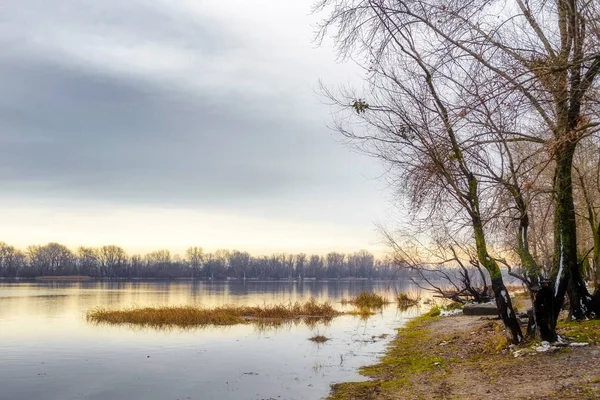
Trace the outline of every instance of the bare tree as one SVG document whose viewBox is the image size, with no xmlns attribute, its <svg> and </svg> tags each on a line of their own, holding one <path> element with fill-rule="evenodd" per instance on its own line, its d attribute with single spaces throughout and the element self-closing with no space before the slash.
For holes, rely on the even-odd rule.
<svg viewBox="0 0 600 400">
<path fill-rule="evenodd" d="M 250 261 L 251 257 L 248 252 L 243 252 L 236 250 L 231 252 L 229 259 L 229 265 L 232 272 L 232 276 L 244 279 L 245 280 L 248 271 L 250 267 Z"/>
<path fill-rule="evenodd" d="M 459 243 L 456 239 L 442 239 L 438 238 L 433 242 L 425 244 L 417 240 L 413 234 L 395 235 L 380 227 L 380 230 L 388 245 L 393 251 L 394 263 L 398 268 L 408 270 L 415 275 L 411 280 L 419 288 L 433 292 L 436 297 L 445 298 L 459 303 L 474 302 L 478 303 L 491 301 L 486 273 L 479 262 L 476 249 Z"/>
<path fill-rule="evenodd" d="M 351 57 L 366 68 L 369 85 L 368 101 L 348 91 L 341 97 L 326 93 L 340 105 L 352 109 L 363 123 L 362 128 L 350 130 L 342 123 L 337 128 L 362 149 L 385 160 L 398 174 L 415 213 L 430 217 L 434 215 L 446 225 L 471 226 L 479 261 L 490 273 L 496 298 L 502 298 L 506 291 L 499 279 L 498 261 L 489 255 L 490 225 L 499 218 L 492 204 L 501 190 L 507 193 L 510 204 L 501 214 L 515 218 L 518 222 L 515 234 L 519 259 L 526 272 L 523 277 L 545 315 L 540 315 L 547 325 L 549 337 L 555 337 L 555 323 L 566 293 L 570 298 L 571 316 L 581 318 L 593 314 L 592 301 L 581 276 L 577 255 L 577 232 L 572 180 L 573 156 L 581 140 L 598 130 L 595 96 L 600 68 L 599 8 L 597 3 L 575 0 L 557 0 L 549 2 L 526 2 L 515 0 L 505 4 L 494 0 L 461 2 L 409 0 L 320 0 L 315 9 L 328 13 L 317 36 L 322 39 L 331 30 L 340 56 Z M 521 163 L 544 151 L 547 155 L 545 164 L 555 170 L 552 184 L 554 229 L 554 255 L 550 276 L 545 276 L 529 245 L 530 203 L 525 187 L 529 182 L 520 179 L 524 173 Z M 530 152 L 519 160 L 510 160 L 518 143 L 528 143 Z M 510 307 L 503 316 L 508 327 L 513 323 Z M 453 222 L 438 216 L 449 214 L 448 209 L 456 213 Z M 517 328 L 513 327 L 513 338 L 520 338 Z"/>
<path fill-rule="evenodd" d="M 118 246 L 114 245 L 109 245 L 107 246 L 103 246 L 97 250 L 97 254 L 100 264 L 102 272 L 102 276 L 114 277 L 122 275 L 120 271 L 126 267 L 128 259 L 125 250 Z"/>
<path fill-rule="evenodd" d="M 365 124 L 366 133 L 357 134 L 340 124 L 338 128 L 346 137 L 360 142 L 364 150 L 384 160 L 397 172 L 415 212 L 425 212 L 428 220 L 434 215 L 446 224 L 455 224 L 457 229 L 469 228 L 473 236 L 479 262 L 489 273 L 499 311 L 506 326 L 509 339 L 514 343 L 520 342 L 523 337 L 498 263 L 489 253 L 485 229 L 486 205 L 483 201 L 481 182 L 476 173 L 477 164 L 472 161 L 473 147 L 467 146 L 473 134 L 472 127 L 463 123 L 464 101 L 455 93 L 466 84 L 447 69 L 447 54 L 450 48 L 429 49 L 422 32 L 422 21 L 402 21 L 403 6 L 398 10 L 391 8 L 384 1 L 338 2 L 324 0 L 320 3 L 320 7 L 332 6 L 334 10 L 322 25 L 321 34 L 334 27 L 338 29 L 335 37 L 340 55 L 349 56 L 353 54 L 370 59 L 370 103 L 350 96 L 337 102 L 339 106 L 350 105 Z M 335 101 L 336 97 L 329 92 L 330 98 Z"/>
<path fill-rule="evenodd" d="M 42 246 L 29 246 L 27 252 L 30 262 L 34 268 L 38 271 L 40 275 L 67 275 L 73 273 L 74 263 L 74 254 L 65 246 L 61 244 L 52 242 Z"/>
<path fill-rule="evenodd" d="M 17 249 L 13 246 L 8 245 L 4 242 L 0 242 L 0 277 L 8 277 L 13 278 L 19 276 L 19 272 L 25 264 L 25 254 L 21 251 Z"/>
<path fill-rule="evenodd" d="M 587 236 L 579 240 L 579 250 L 582 255 L 582 265 L 589 264 L 589 271 L 585 271 L 591 276 L 595 288 L 594 297 L 596 310 L 600 310 L 600 274 L 600 201 L 598 198 L 600 194 L 600 145 L 598 138 L 590 137 L 585 140 L 583 148 L 576 154 L 575 163 L 575 174 L 576 178 L 575 189 L 575 196 L 579 199 L 578 216 L 580 221 L 582 222 L 580 231 L 588 232 Z M 589 258 L 591 258 L 591 263 L 587 263 Z"/>
<path fill-rule="evenodd" d="M 101 273 L 99 257 L 97 249 L 89 247 L 81 246 L 77 250 L 77 262 L 78 272 L 88 275 L 95 276 L 101 276 Z"/>
<path fill-rule="evenodd" d="M 192 278 L 197 277 L 202 268 L 204 260 L 204 252 L 202 248 L 195 246 L 191 246 L 186 251 L 186 260 L 191 270 Z"/>
</svg>

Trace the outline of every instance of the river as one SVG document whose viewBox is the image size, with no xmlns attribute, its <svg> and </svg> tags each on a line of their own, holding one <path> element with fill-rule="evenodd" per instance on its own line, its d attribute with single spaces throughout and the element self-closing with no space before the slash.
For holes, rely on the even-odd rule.
<svg viewBox="0 0 600 400">
<path fill-rule="evenodd" d="M 320 301 L 329 301 L 341 311 L 352 307 L 340 305 L 341 298 L 349 298 L 365 290 L 376 292 L 393 300 L 395 290 L 413 290 L 409 284 L 357 281 L 313 282 L 95 282 L 0 282 L 0 400 L 31 399 L 60 400 L 76 399 L 147 400 L 179 400 L 318 399 L 327 397 L 331 383 L 364 379 L 358 373 L 359 366 L 375 362 L 395 334 L 394 330 L 419 313 L 418 308 L 400 312 L 394 303 L 366 321 L 354 316 L 339 316 L 327 325 L 312 327 L 294 324 L 277 329 L 261 330 L 253 325 L 165 330 L 99 325 L 86 321 L 84 312 L 95 307 L 123 308 L 132 306 L 193 304 L 209 307 L 226 304 L 257 305 L 306 300 L 313 297 Z M 307 339 L 316 334 L 326 335 L 331 340 L 321 345 Z"/>
</svg>

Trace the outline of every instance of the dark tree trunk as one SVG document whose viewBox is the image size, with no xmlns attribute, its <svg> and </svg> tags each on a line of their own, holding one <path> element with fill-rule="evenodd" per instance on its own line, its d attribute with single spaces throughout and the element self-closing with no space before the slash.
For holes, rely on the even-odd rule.
<svg viewBox="0 0 600 400">
<path fill-rule="evenodd" d="M 596 318 L 600 318 L 600 287 L 596 286 L 592 299 L 591 303 L 594 311 L 595 313 Z"/>
<path fill-rule="evenodd" d="M 582 319 L 600 316 L 600 309 L 598 305 L 599 300 L 596 295 L 592 296 L 588 290 L 582 275 L 581 271 L 576 277 L 571 276 L 569 280 L 568 289 L 570 308 L 569 318 Z M 575 305 L 571 303 L 577 303 Z"/>
<path fill-rule="evenodd" d="M 556 304 L 554 296 L 553 287 L 549 281 L 542 281 L 538 290 L 532 293 L 533 297 L 533 314 L 535 326 L 535 332 L 539 334 L 541 340 L 551 342 L 555 342 L 558 337 L 556 331 L 556 320 L 555 315 L 558 315 L 562 304 Z"/>
<path fill-rule="evenodd" d="M 523 339 L 521 328 L 518 320 L 514 312 L 511 300 L 507 290 L 501 278 L 500 279 L 492 279 L 492 286 L 495 296 L 496 303 L 499 313 L 500 318 L 502 319 L 506 328 L 510 333 L 511 342 L 514 344 L 520 343 Z"/>
<path fill-rule="evenodd" d="M 554 230 L 555 244 L 553 266 L 555 286 L 554 304 L 562 304 L 566 292 L 569 298 L 570 316 L 576 319 L 585 319 L 591 311 L 590 306 L 591 298 L 584 283 L 578 263 L 577 244 L 576 219 L 572 183 L 572 164 L 576 143 L 564 143 L 556 153 L 555 188 L 555 201 Z M 560 311 L 555 309 L 554 314 L 557 318 Z"/>
<path fill-rule="evenodd" d="M 598 294 L 600 286 L 600 225 L 596 226 L 593 226 L 594 247 L 593 256 L 593 260 L 594 274 L 593 279 L 595 290 L 594 298 Z"/>
</svg>

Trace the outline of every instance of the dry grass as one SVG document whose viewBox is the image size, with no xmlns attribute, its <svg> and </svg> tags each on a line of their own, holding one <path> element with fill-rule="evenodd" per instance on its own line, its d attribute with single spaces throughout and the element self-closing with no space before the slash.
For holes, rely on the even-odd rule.
<svg viewBox="0 0 600 400">
<path fill-rule="evenodd" d="M 366 320 L 370 318 L 372 316 L 376 314 L 376 313 L 372 311 L 372 309 L 365 307 L 361 307 L 352 311 L 346 312 L 346 314 L 360 317 L 362 320 Z"/>
<path fill-rule="evenodd" d="M 324 343 L 330 340 L 330 339 L 323 335 L 316 335 L 312 337 L 307 339 L 316 343 Z"/>
<path fill-rule="evenodd" d="M 414 298 L 405 293 L 398 293 L 397 297 L 398 307 L 402 309 L 406 309 L 413 306 L 418 305 L 420 300 L 419 298 Z"/>
<path fill-rule="evenodd" d="M 390 301 L 384 297 L 380 295 L 373 293 L 366 292 L 362 292 L 356 297 L 349 300 L 345 299 L 342 299 L 342 304 L 351 304 L 357 307 L 364 308 L 371 308 L 369 309 L 377 308 L 381 308 L 386 305 L 390 303 Z"/>
<path fill-rule="evenodd" d="M 313 299 L 303 303 L 297 303 L 259 306 L 254 307 L 227 305 L 210 309 L 194 306 L 174 306 L 135 308 L 120 310 L 115 310 L 100 308 L 88 311 L 85 318 L 91 322 L 113 324 L 127 324 L 159 328 L 168 327 L 191 327 L 211 325 L 228 325 L 243 324 L 249 322 L 266 325 L 281 324 L 289 321 L 300 320 L 304 321 L 318 319 L 329 320 L 334 317 L 341 314 L 333 308 L 329 302 L 320 303 Z"/>
</svg>

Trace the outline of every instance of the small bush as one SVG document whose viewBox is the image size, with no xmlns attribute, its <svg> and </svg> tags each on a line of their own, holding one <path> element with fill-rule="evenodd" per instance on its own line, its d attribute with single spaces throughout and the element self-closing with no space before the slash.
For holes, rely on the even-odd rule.
<svg viewBox="0 0 600 400">
<path fill-rule="evenodd" d="M 399 308 L 404 309 L 414 306 L 419 304 L 419 298 L 413 298 L 408 295 L 404 293 L 399 293 L 397 296 L 397 300 Z"/>
<path fill-rule="evenodd" d="M 458 302 L 453 302 L 449 304 L 445 306 L 444 305 L 444 310 L 449 311 L 453 310 L 462 309 L 464 305 Z"/>
<path fill-rule="evenodd" d="M 316 335 L 308 339 L 316 343 L 324 343 L 330 340 L 330 339 L 323 335 Z"/>
<path fill-rule="evenodd" d="M 382 296 L 374 293 L 362 292 L 356 297 L 350 300 L 342 300 L 342 304 L 351 304 L 358 307 L 365 308 L 381 308 L 386 305 L 390 303 L 390 301 Z"/>
<path fill-rule="evenodd" d="M 425 314 L 424 315 L 428 317 L 435 317 L 440 316 L 441 312 L 441 310 L 439 306 L 434 306 Z"/>
</svg>

